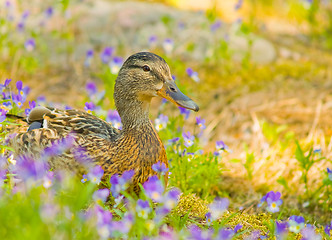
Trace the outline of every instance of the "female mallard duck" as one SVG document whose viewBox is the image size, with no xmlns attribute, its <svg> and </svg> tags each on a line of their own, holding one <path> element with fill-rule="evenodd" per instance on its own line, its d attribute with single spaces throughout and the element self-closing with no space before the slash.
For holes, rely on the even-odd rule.
<svg viewBox="0 0 332 240">
<path fill-rule="evenodd" d="M 168 167 L 166 152 L 160 139 L 148 117 L 151 99 L 158 95 L 180 106 L 191 110 L 198 111 L 198 106 L 189 98 L 180 91 L 172 78 L 169 67 L 163 58 L 148 52 L 140 52 L 129 57 L 124 63 L 120 70 L 115 84 L 114 95 L 115 104 L 122 121 L 123 128 L 120 132 L 110 124 L 88 113 L 77 110 L 61 110 L 39 107 L 32 110 L 27 119 L 30 126 L 29 131 L 17 135 L 11 142 L 17 155 L 26 153 L 36 158 L 45 147 L 51 146 L 53 142 L 70 134 L 74 137 L 74 145 L 84 150 L 88 156 L 93 162 L 102 166 L 104 173 L 104 179 L 114 174 L 121 174 L 128 170 L 134 170 L 133 185 L 133 191 L 139 192 L 139 183 L 143 183 L 153 174 L 152 165 L 158 162 L 164 163 Z M 66 169 L 78 172 L 82 169 L 80 162 L 75 159 L 74 152 L 70 151 L 48 161 L 51 169 Z"/>
</svg>

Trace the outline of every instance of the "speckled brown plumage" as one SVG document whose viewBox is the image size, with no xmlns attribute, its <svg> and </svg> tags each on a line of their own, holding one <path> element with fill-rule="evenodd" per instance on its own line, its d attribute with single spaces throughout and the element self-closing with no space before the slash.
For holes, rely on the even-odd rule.
<svg viewBox="0 0 332 240">
<path fill-rule="evenodd" d="M 53 142 L 65 137 L 69 134 L 74 137 L 75 147 L 59 156 L 50 159 L 49 164 L 52 169 L 65 169 L 82 174 L 85 170 L 81 163 L 75 158 L 75 148 L 85 149 L 83 158 L 90 159 L 92 163 L 101 165 L 104 170 L 104 180 L 115 174 L 121 174 L 125 171 L 133 169 L 135 173 L 132 187 L 135 192 L 139 192 L 139 183 L 144 183 L 150 176 L 155 174 L 151 166 L 158 162 L 162 162 L 168 167 L 167 157 L 163 144 L 148 117 L 151 98 L 159 95 L 181 106 L 197 111 L 198 107 L 193 101 L 181 93 L 172 79 L 168 64 L 160 57 L 151 53 L 145 52 L 132 55 L 125 62 L 120 70 L 115 86 L 114 95 L 115 103 L 123 124 L 123 128 L 120 132 L 110 124 L 88 113 L 77 110 L 62 110 L 47 108 L 38 108 L 33 110 L 28 117 L 28 123 L 40 122 L 42 127 L 18 134 L 15 138 L 11 140 L 11 145 L 15 150 L 16 155 L 25 154 L 38 157 L 43 148 L 51 146 Z M 167 182 L 167 173 L 165 178 Z"/>
</svg>

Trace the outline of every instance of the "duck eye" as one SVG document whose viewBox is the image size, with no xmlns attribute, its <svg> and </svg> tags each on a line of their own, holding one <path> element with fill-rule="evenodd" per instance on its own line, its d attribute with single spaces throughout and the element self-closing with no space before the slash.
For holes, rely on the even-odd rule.
<svg viewBox="0 0 332 240">
<path fill-rule="evenodd" d="M 143 68 L 144 71 L 146 72 L 150 71 L 150 67 L 146 65 L 144 65 Z"/>
</svg>

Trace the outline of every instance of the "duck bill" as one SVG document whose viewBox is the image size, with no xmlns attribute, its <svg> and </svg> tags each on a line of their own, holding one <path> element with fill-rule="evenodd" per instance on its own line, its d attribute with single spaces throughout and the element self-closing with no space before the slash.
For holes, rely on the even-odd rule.
<svg viewBox="0 0 332 240">
<path fill-rule="evenodd" d="M 199 108 L 197 104 L 192 100 L 181 92 L 177 86 L 174 82 L 175 81 L 167 81 L 160 90 L 157 91 L 157 94 L 162 97 L 168 100 L 181 107 L 192 110 L 196 112 L 200 109 Z"/>
</svg>

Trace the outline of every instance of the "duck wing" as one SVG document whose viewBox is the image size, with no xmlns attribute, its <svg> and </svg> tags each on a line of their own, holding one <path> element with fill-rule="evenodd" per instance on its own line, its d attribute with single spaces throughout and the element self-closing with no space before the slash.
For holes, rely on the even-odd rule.
<svg viewBox="0 0 332 240">
<path fill-rule="evenodd" d="M 98 143 L 103 142 L 103 145 L 112 143 L 119 136 L 119 130 L 115 128 L 110 124 L 103 120 L 91 114 L 78 110 L 62 110 L 50 108 L 39 107 L 32 110 L 27 119 L 30 126 L 27 132 L 22 132 L 15 136 L 13 139 L 9 140 L 9 145 L 13 147 L 16 155 L 26 154 L 34 156 L 38 156 L 41 150 L 52 145 L 56 141 L 64 138 L 69 134 L 75 138 L 76 145 L 81 147 L 88 148 L 92 147 L 95 148 Z"/>
<path fill-rule="evenodd" d="M 80 135 L 94 137 L 102 138 L 106 140 L 112 141 L 119 135 L 119 130 L 115 128 L 110 124 L 103 120 L 91 114 L 87 113 L 83 111 L 71 109 L 72 110 L 66 110 L 50 109 L 51 111 L 43 115 L 43 128 L 54 129 L 58 132 L 69 132 Z"/>
</svg>

